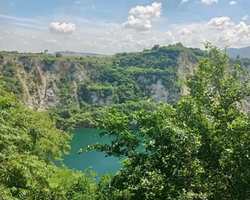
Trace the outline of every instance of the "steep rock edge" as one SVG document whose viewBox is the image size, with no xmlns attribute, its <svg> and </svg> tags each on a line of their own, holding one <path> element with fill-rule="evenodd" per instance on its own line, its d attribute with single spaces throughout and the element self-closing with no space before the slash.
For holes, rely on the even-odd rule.
<svg viewBox="0 0 250 200">
<path fill-rule="evenodd" d="M 61 108 L 65 105 L 60 96 L 60 90 L 58 87 L 57 83 L 62 78 L 66 78 L 70 84 L 70 91 L 74 101 L 79 104 L 79 99 L 82 99 L 91 104 L 97 104 L 102 107 L 107 106 L 111 106 L 114 102 L 114 92 L 110 91 L 104 92 L 104 94 L 97 90 L 89 88 L 85 88 L 85 90 L 79 89 L 82 82 L 92 79 L 93 81 L 93 75 L 89 69 L 84 66 L 80 66 L 67 60 L 58 60 L 52 63 L 46 64 L 43 59 L 35 58 L 20 57 L 15 59 L 15 65 L 17 65 L 17 75 L 23 87 L 23 100 L 28 109 L 46 110 L 52 108 Z M 149 91 L 148 100 L 152 100 L 157 103 L 164 102 L 172 103 L 172 99 L 177 99 L 181 91 L 173 91 L 168 86 L 164 85 L 161 76 L 157 75 L 150 74 L 137 77 L 136 83 L 142 88 Z M 191 61 L 185 53 L 180 53 L 178 60 L 178 75 L 180 84 L 185 78 L 186 72 L 193 73 L 196 71 L 198 63 Z M 187 89 L 182 85 L 181 92 L 185 94 L 187 93 Z"/>
<path fill-rule="evenodd" d="M 72 94 L 75 98 L 76 102 L 78 102 L 77 87 L 77 82 L 80 82 L 84 80 L 89 80 L 88 76 L 84 72 L 84 70 L 78 70 L 75 65 L 66 61 L 57 61 L 50 65 L 46 64 L 43 60 L 39 59 L 31 58 L 22 58 L 22 57 L 18 59 L 18 66 L 17 75 L 22 84 L 24 89 L 23 98 L 24 103 L 28 108 L 32 109 L 45 110 L 51 108 L 60 108 L 64 105 L 60 98 L 60 91 L 56 83 L 62 77 L 67 77 L 71 81 L 72 85 Z"/>
</svg>

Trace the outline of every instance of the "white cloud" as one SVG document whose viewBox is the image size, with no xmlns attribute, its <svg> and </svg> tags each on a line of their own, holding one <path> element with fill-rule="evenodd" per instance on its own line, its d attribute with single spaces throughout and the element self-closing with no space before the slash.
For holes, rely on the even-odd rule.
<svg viewBox="0 0 250 200">
<path fill-rule="evenodd" d="M 0 16 L 5 18 L 9 23 L 1 27 L 0 32 L 0 36 L 3 38 L 0 42 L 0 50 L 15 50 L 29 52 L 43 52 L 46 48 L 51 52 L 62 50 L 63 51 L 67 50 L 81 52 L 89 52 L 105 54 L 113 54 L 118 52 L 131 51 L 140 51 L 145 48 L 151 48 L 154 44 L 165 45 L 181 42 L 184 46 L 203 47 L 202 42 L 210 41 L 219 46 L 229 45 L 231 47 L 241 47 L 250 45 L 250 26 L 245 22 L 237 22 L 233 21 L 227 16 L 213 18 L 204 22 L 194 23 L 168 24 L 159 26 L 156 28 L 152 29 L 155 19 L 159 19 L 160 15 L 146 9 L 146 11 L 137 8 L 133 10 L 133 14 L 134 19 L 145 20 L 149 20 L 149 29 L 141 25 L 141 31 L 137 32 L 130 29 L 124 29 L 124 25 L 115 23 L 109 23 L 92 19 L 91 22 L 83 18 L 70 16 L 52 16 L 40 19 L 40 18 L 27 19 L 17 18 L 13 16 Z M 77 31 L 70 37 L 70 31 L 66 34 L 49 34 L 48 25 L 51 21 L 59 21 L 63 22 L 70 21 L 77 25 Z M 15 22 L 29 25 L 40 26 L 43 31 L 25 26 L 15 26 Z M 144 15 L 138 14 L 139 10 Z M 133 29 L 140 30 L 136 29 L 134 24 Z M 149 34 L 141 34 L 146 32 Z"/>
<path fill-rule="evenodd" d="M 167 31 L 165 34 L 165 41 L 167 44 L 171 44 L 175 42 L 175 38 L 171 31 Z"/>
<path fill-rule="evenodd" d="M 182 0 L 181 3 L 182 4 L 184 4 L 188 2 L 190 0 Z"/>
<path fill-rule="evenodd" d="M 249 19 L 250 16 L 248 15 L 246 15 L 242 17 L 242 21 L 243 19 L 244 21 Z"/>
<path fill-rule="evenodd" d="M 202 0 L 201 2 L 205 4 L 209 5 L 213 3 L 219 3 L 219 1 L 217 0 Z"/>
<path fill-rule="evenodd" d="M 155 2 L 150 5 L 144 6 L 137 6 L 131 9 L 129 13 L 130 15 L 125 23 L 123 23 L 124 28 L 128 28 L 137 30 L 138 31 L 145 31 L 150 30 L 153 26 L 152 24 L 154 20 L 155 20 L 161 16 L 162 12 L 162 7 L 161 3 L 159 3 Z"/>
<path fill-rule="evenodd" d="M 241 47 L 245 46 L 250 45 L 250 26 L 244 22 L 235 23 L 231 21 L 229 17 L 212 18 L 208 23 L 190 24 L 186 24 L 183 28 L 180 26 L 176 27 L 177 30 L 179 30 L 178 34 L 174 33 L 175 37 L 177 37 L 184 45 L 193 46 L 198 46 L 202 47 L 201 42 L 210 41 L 219 46 L 223 46 L 228 45 L 232 47 Z"/>
<path fill-rule="evenodd" d="M 118 28 L 116 27 L 114 28 L 112 28 L 108 31 L 107 32 L 108 37 L 113 38 L 115 38 L 116 37 Z"/>
<path fill-rule="evenodd" d="M 151 21 L 147 19 L 143 19 L 135 18 L 134 16 L 130 15 L 127 20 L 123 25 L 124 25 L 124 28 L 128 28 L 135 29 L 139 31 L 146 31 L 152 28 L 153 27 Z"/>
<path fill-rule="evenodd" d="M 212 28 L 223 29 L 230 26 L 234 24 L 235 23 L 231 22 L 230 18 L 225 16 L 223 17 L 217 17 L 213 18 L 206 24 L 207 26 Z"/>
<path fill-rule="evenodd" d="M 122 41 L 130 43 L 131 42 L 133 42 L 133 37 L 129 34 L 130 35 L 126 35 L 126 36 L 122 38 Z"/>
<path fill-rule="evenodd" d="M 90 47 L 97 46 L 97 43 L 96 42 L 92 42 L 86 41 L 88 42 L 84 42 L 86 43 L 84 44 Z"/>
<path fill-rule="evenodd" d="M 179 32 L 181 35 L 191 35 L 192 33 L 189 29 L 185 28 L 183 29 Z"/>
<path fill-rule="evenodd" d="M 52 39 L 50 40 L 51 39 L 46 39 L 45 42 L 50 44 L 53 43 L 55 44 L 56 42 L 57 41 Z"/>
<path fill-rule="evenodd" d="M 49 26 L 49 30 L 53 33 L 57 33 L 70 34 L 76 31 L 76 27 L 74 23 L 66 23 L 52 22 Z"/>
<path fill-rule="evenodd" d="M 231 1 L 230 0 L 229 5 L 234 5 L 238 3 L 235 1 Z"/>
<path fill-rule="evenodd" d="M 143 19 L 147 19 L 152 20 L 161 16 L 162 11 L 162 7 L 161 3 L 160 3 L 154 2 L 156 3 L 152 3 L 152 5 L 142 6 L 137 6 L 131 9 L 129 13 L 131 15 L 135 16 L 136 18 Z"/>
</svg>

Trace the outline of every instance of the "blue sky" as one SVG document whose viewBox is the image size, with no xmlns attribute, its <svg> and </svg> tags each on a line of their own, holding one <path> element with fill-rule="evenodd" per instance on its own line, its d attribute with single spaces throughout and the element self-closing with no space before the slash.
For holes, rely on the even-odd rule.
<svg viewBox="0 0 250 200">
<path fill-rule="evenodd" d="M 208 40 L 220 46 L 227 45 L 235 47 L 250 46 L 250 16 L 250 0 L 244 0 L 164 0 L 160 1 L 142 0 L 46 0 L 0 0 L 0 50 L 13 50 L 33 52 L 42 51 L 46 48 L 51 52 L 59 50 L 81 51 L 112 54 L 116 52 L 127 51 L 138 51 L 144 48 L 149 48 L 156 43 L 162 45 L 166 45 L 177 42 L 181 42 L 185 45 L 189 46 L 202 47 L 202 41 Z"/>
</svg>

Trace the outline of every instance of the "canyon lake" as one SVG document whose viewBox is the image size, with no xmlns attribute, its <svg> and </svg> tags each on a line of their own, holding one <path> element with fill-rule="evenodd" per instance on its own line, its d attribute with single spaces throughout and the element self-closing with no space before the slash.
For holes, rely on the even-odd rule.
<svg viewBox="0 0 250 200">
<path fill-rule="evenodd" d="M 87 147 L 89 145 L 96 144 L 94 143 L 99 142 L 101 144 L 109 143 L 112 139 L 113 138 L 105 137 L 99 137 L 100 130 L 94 129 L 87 129 L 83 130 L 79 130 L 71 131 L 74 135 L 72 140 L 71 143 L 71 149 L 70 154 L 63 157 L 64 161 L 63 163 L 70 169 L 75 169 L 83 171 L 89 167 L 93 167 L 91 169 L 96 172 L 97 172 L 99 177 L 107 173 L 115 173 L 124 165 L 121 163 L 119 163 L 119 159 L 112 156 L 113 157 L 105 157 L 104 153 L 98 152 L 94 150 L 91 151 L 87 153 L 85 152 L 80 153 L 82 154 L 78 154 L 78 150 L 81 148 Z"/>
</svg>

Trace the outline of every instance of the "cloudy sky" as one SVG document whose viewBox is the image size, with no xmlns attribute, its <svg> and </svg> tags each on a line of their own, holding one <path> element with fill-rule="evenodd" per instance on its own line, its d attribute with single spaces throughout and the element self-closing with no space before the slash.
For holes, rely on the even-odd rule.
<svg viewBox="0 0 250 200">
<path fill-rule="evenodd" d="M 0 0 L 0 50 L 13 50 L 29 52 L 41 52 L 47 49 L 51 52 L 62 50 L 106 54 L 113 54 L 117 52 L 130 51 L 137 51 L 146 48 L 150 48 L 155 44 L 165 45 L 180 42 L 187 46 L 198 47 L 202 47 L 202 42 L 208 40 L 219 46 L 229 45 L 231 47 L 237 47 L 250 46 L 250 0 L 238 0 L 234 1 L 226 0 L 160 0 L 156 1 L 146 0 L 37 0 Z"/>
</svg>

